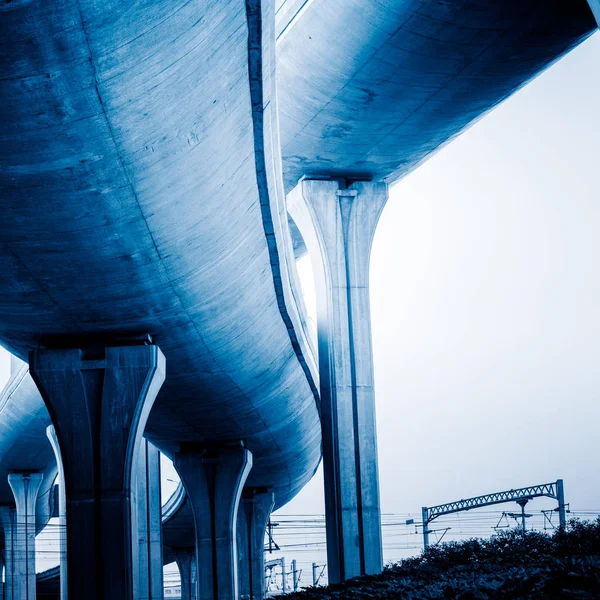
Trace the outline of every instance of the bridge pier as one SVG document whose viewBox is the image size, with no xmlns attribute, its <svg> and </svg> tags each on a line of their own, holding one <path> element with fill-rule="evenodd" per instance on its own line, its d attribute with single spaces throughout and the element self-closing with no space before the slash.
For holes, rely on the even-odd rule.
<svg viewBox="0 0 600 600">
<path fill-rule="evenodd" d="M 274 494 L 268 490 L 252 488 L 243 492 L 242 499 L 242 508 L 239 512 L 238 529 L 240 545 L 239 568 L 240 568 L 239 587 L 241 600 L 263 600 L 265 596 L 264 553 L 264 540 L 267 526 L 274 503 Z"/>
<path fill-rule="evenodd" d="M 194 587 L 195 583 L 193 573 L 195 566 L 195 548 L 174 548 L 173 553 L 180 574 L 181 588 L 181 600 L 191 600 L 195 599 Z"/>
<path fill-rule="evenodd" d="M 329 581 L 335 583 L 358 575 L 379 573 L 382 568 L 382 549 L 380 515 L 369 291 L 369 264 L 371 247 L 378 219 L 388 197 L 387 185 L 383 183 L 356 182 L 345 188 L 336 180 L 315 180 L 303 179 L 288 196 L 288 210 L 303 237 L 312 260 L 317 292 L 319 357 L 328 562 Z"/>
<path fill-rule="evenodd" d="M 148 415 L 165 376 L 165 359 L 156 345 L 105 347 L 88 351 L 76 349 L 34 351 L 30 355 L 30 372 L 47 406 L 55 429 L 60 451 L 65 481 L 67 526 L 68 594 L 74 600 L 133 600 L 134 585 L 131 510 L 132 472 Z"/>
<path fill-rule="evenodd" d="M 54 453 L 58 468 L 59 498 L 59 556 L 60 578 L 60 600 L 67 600 L 68 596 L 67 577 L 67 549 L 66 526 L 66 497 L 64 475 L 63 465 L 55 429 L 53 425 L 49 425 L 46 430 L 46 434 Z"/>
<path fill-rule="evenodd" d="M 2 525 L 4 540 L 4 555 L 3 559 L 5 570 L 4 569 L 3 592 L 3 600 L 13 600 L 14 555 L 15 545 L 14 535 L 15 533 L 15 507 L 4 505 L 0 507 L 0 524 Z"/>
<path fill-rule="evenodd" d="M 207 447 L 194 444 L 182 444 L 180 451 L 174 454 L 174 463 L 183 484 L 192 507 L 194 518 L 196 542 L 196 562 L 197 568 L 196 587 L 198 600 L 238 600 L 237 552 L 236 529 L 238 508 L 244 484 L 252 466 L 252 453 L 241 444 L 217 447 Z"/>
<path fill-rule="evenodd" d="M 38 492 L 43 478 L 41 473 L 11 473 L 8 477 L 8 481 L 13 493 L 15 501 L 15 507 L 4 506 L 0 507 L 0 518 L 3 527 L 5 539 L 5 596 L 6 600 L 35 600 L 36 594 L 35 547 L 36 523 L 36 504 Z"/>
<path fill-rule="evenodd" d="M 160 453 L 156 447 L 144 438 L 138 451 L 138 460 L 135 470 L 134 498 L 132 504 L 134 534 L 133 538 L 134 595 L 135 600 L 162 600 L 164 595 L 162 540 L 161 498 L 161 482 Z"/>
</svg>

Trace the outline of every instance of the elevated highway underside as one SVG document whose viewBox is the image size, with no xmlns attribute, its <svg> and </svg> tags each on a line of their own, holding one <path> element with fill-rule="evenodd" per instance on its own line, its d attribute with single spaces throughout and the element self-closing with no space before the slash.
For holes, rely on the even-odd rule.
<svg viewBox="0 0 600 600">
<path fill-rule="evenodd" d="M 248 51 L 248 31 L 245 1 L 185 2 L 106 2 L 20 3 L 5 7 L 2 14 L 2 90 L 0 102 L 3 217 L 0 223 L 0 340 L 21 359 L 40 345 L 69 346 L 91 336 L 150 333 L 166 355 L 168 376 L 148 422 L 147 433 L 163 451 L 174 451 L 180 441 L 244 440 L 255 456 L 249 484 L 274 487 L 280 504 L 303 485 L 315 470 L 321 453 L 314 369 L 287 269 L 293 268 L 283 205 L 274 164 L 263 165 L 266 177 L 257 177 L 257 153 L 272 156 L 268 114 L 252 105 Z M 274 60 L 264 56 L 264 105 L 269 105 Z M 254 127 L 257 118 L 265 118 L 267 135 L 255 140 Z"/>
<path fill-rule="evenodd" d="M 262 4 L 262 44 L 256 40 L 258 1 L 222 0 L 103 2 L 67 0 L 49 3 L 13 2 L 0 9 L 0 145 L 2 216 L 0 223 L 0 342 L 22 359 L 39 347 L 59 348 L 150 334 L 166 356 L 167 375 L 149 419 L 145 434 L 166 454 L 177 452 L 180 442 L 225 442 L 244 440 L 254 459 L 247 486 L 274 489 L 277 507 L 287 502 L 314 473 L 322 453 L 316 369 L 295 274 L 283 192 L 305 175 L 393 181 L 400 178 L 591 33 L 597 25 L 585 0 L 459 0 L 455 2 L 390 0 L 290 0 L 277 27 L 278 112 L 275 100 L 275 23 L 273 3 Z M 31 380 L 24 369 L 11 393 L 0 398 L 0 503 L 11 501 L 5 473 L 17 469 L 41 470 L 53 479 L 56 465 L 44 432 L 49 417 Z M 191 542 L 178 538 L 185 522 L 192 531 L 191 509 L 186 503 L 174 517 L 167 546 Z"/>
<path fill-rule="evenodd" d="M 281 142 L 286 190 L 290 190 L 303 175 L 325 175 L 392 182 L 406 175 L 422 161 L 592 33 L 598 27 L 586 0 L 460 0 L 444 1 L 416 0 L 316 0 L 304 3 L 293 26 L 282 30 L 278 44 L 278 65 Z M 284 8 L 295 3 L 286 0 L 279 12 L 286 15 Z"/>
</svg>

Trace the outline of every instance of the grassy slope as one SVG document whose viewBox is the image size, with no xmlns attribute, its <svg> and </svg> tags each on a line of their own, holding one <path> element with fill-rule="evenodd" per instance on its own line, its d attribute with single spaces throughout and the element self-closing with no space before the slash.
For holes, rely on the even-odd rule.
<svg viewBox="0 0 600 600">
<path fill-rule="evenodd" d="M 552 536 L 538 532 L 521 533 L 515 530 L 498 534 L 488 540 L 473 539 L 462 542 L 452 542 L 433 547 L 419 556 L 387 567 L 381 575 L 357 578 L 340 585 L 309 589 L 303 592 L 285 595 L 286 600 L 318 600 L 341 599 L 347 600 L 396 599 L 400 600 L 443 599 L 496 599 L 527 598 L 536 599 L 571 598 L 600 598 L 600 519 L 594 523 L 571 521 L 565 530 L 556 531 Z"/>
</svg>

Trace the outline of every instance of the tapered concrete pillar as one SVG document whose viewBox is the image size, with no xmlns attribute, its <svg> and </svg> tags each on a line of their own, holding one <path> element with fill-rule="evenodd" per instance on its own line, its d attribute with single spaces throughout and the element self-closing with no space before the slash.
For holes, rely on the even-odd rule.
<svg viewBox="0 0 600 600">
<path fill-rule="evenodd" d="M 240 533 L 240 558 L 239 562 L 240 568 L 240 600 L 263 600 L 265 596 L 264 549 L 264 543 L 267 525 L 274 505 L 274 494 L 266 489 L 250 489 L 243 492 L 242 499 L 242 508 L 238 522 L 243 529 Z"/>
<path fill-rule="evenodd" d="M 36 596 L 35 540 L 36 532 L 36 504 L 38 492 L 43 478 L 41 473 L 13 473 L 8 475 L 8 481 L 15 499 L 15 506 L 13 532 L 12 600 L 35 600 Z"/>
<path fill-rule="evenodd" d="M 600 26 L 600 0 L 588 0 L 588 3 L 590 7 L 599 26 Z"/>
<path fill-rule="evenodd" d="M 356 182 L 344 190 L 337 181 L 302 180 L 288 197 L 288 209 L 303 237 L 311 257 L 317 290 L 319 361 L 322 414 L 322 428 L 329 582 L 335 583 L 358 575 L 378 573 L 382 568 L 382 550 L 380 516 L 369 292 L 369 265 L 371 246 L 377 222 L 388 196 L 386 183 Z"/>
<path fill-rule="evenodd" d="M 165 359 L 156 345 L 108 347 L 89 353 L 80 349 L 35 351 L 30 354 L 30 372 L 49 410 L 60 449 L 66 490 L 68 593 L 71 600 L 132 600 L 134 596 L 131 502 L 132 468 L 142 441 L 142 434 L 151 408 L 165 375 Z"/>
<path fill-rule="evenodd" d="M 135 515 L 133 520 L 134 530 L 134 599 L 139 600 L 162 600 L 164 595 L 162 548 L 161 489 L 160 453 L 154 445 L 144 439 L 140 446 L 136 468 L 134 493 L 132 510 Z"/>
<path fill-rule="evenodd" d="M 14 600 L 13 592 L 14 588 L 13 584 L 14 574 L 14 560 L 16 549 L 16 542 L 15 538 L 16 528 L 16 508 L 13 506 L 6 506 L 0 506 L 0 523 L 3 529 L 4 543 L 4 565 L 5 567 L 3 588 L 5 600 Z"/>
<path fill-rule="evenodd" d="M 194 586 L 195 582 L 193 577 L 193 573 L 195 560 L 195 548 L 174 548 L 173 552 L 178 568 L 180 574 L 181 590 L 181 600 L 195 600 Z"/>
<path fill-rule="evenodd" d="M 197 589 L 197 600 L 238 600 L 236 529 L 238 507 L 243 487 L 252 465 L 252 454 L 240 444 L 215 448 L 204 448 L 193 445 L 182 445 L 181 451 L 175 454 L 174 462 L 191 504 L 194 517 L 196 541 Z"/>
<path fill-rule="evenodd" d="M 62 460 L 54 426 L 50 424 L 47 428 L 46 433 L 54 452 L 58 467 L 59 503 L 59 555 L 60 577 L 60 600 L 67 600 L 68 596 L 67 575 L 67 548 L 66 525 L 66 499 L 64 475 Z"/>
</svg>

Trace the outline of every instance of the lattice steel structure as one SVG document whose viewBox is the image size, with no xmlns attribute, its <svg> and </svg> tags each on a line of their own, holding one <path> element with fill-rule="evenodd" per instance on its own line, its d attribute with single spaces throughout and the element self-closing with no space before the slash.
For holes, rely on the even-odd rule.
<svg viewBox="0 0 600 600">
<path fill-rule="evenodd" d="M 528 501 L 537 497 L 548 497 L 557 500 L 558 505 L 559 521 L 561 527 L 566 524 L 566 514 L 564 496 L 564 480 L 560 479 L 555 482 L 498 492 L 430 507 L 422 507 L 424 549 L 429 546 L 429 524 L 438 517 L 449 514 L 501 503 L 516 502 L 523 506 Z"/>
</svg>

